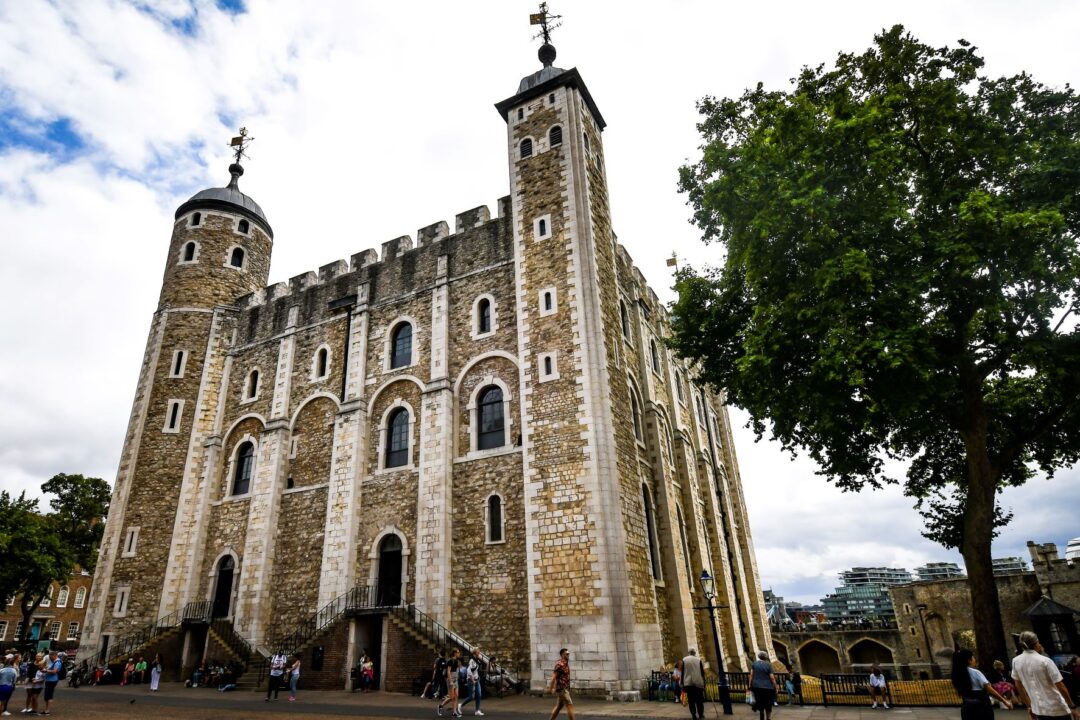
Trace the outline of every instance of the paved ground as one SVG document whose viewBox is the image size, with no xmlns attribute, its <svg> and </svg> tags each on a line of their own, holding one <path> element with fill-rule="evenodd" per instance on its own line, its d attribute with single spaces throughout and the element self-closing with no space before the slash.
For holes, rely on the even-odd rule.
<svg viewBox="0 0 1080 720">
<path fill-rule="evenodd" d="M 262 694 L 246 692 L 219 693 L 209 689 L 188 689 L 179 684 L 163 684 L 161 692 L 151 693 L 144 687 L 106 687 L 58 688 L 53 715 L 60 717 L 99 719 L 194 720 L 267 720 L 343 716 L 371 718 L 433 718 L 435 703 L 404 695 L 376 693 L 366 695 L 341 692 L 300 692 L 296 703 L 288 703 L 284 693 L 278 702 L 264 703 Z M 788 707 L 783 705 L 774 712 L 772 720 L 958 720 L 958 708 L 903 708 L 886 711 L 863 708 Z M 576 704 L 578 718 L 689 718 L 688 710 L 676 704 L 655 702 L 617 703 L 581 698 Z M 515 696 L 501 699 L 493 698 L 483 700 L 483 711 L 488 718 L 511 717 L 515 720 L 537 720 L 548 717 L 554 701 L 548 697 Z M 756 720 L 757 716 L 746 705 L 736 704 L 734 720 Z M 11 703 L 12 718 L 18 718 L 24 694 L 20 686 Z M 706 714 L 710 720 L 723 718 L 719 706 L 706 705 Z M 1026 720 L 1025 716 L 1017 714 L 1012 720 Z M 465 716 L 472 717 L 471 707 L 466 709 Z"/>
</svg>

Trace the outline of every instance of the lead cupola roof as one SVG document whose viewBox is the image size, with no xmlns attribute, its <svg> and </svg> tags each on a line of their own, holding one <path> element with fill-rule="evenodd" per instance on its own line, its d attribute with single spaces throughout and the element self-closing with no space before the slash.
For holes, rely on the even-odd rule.
<svg viewBox="0 0 1080 720">
<path fill-rule="evenodd" d="M 234 163 L 229 166 L 231 178 L 227 186 L 204 189 L 194 195 L 177 209 L 175 218 L 179 219 L 183 215 L 197 209 L 221 210 L 227 212 L 238 212 L 257 224 L 273 239 L 273 232 L 261 207 L 251 197 L 239 191 L 238 182 L 245 169 L 238 163 Z"/>
</svg>

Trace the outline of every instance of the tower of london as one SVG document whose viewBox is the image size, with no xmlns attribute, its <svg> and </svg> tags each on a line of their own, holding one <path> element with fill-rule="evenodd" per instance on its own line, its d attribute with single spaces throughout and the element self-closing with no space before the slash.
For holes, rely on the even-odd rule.
<svg viewBox="0 0 1080 720">
<path fill-rule="evenodd" d="M 82 644 L 100 657 L 164 642 L 176 678 L 212 652 L 254 668 L 273 650 L 306 654 L 305 683 L 344 688 L 363 647 L 370 649 L 385 688 L 404 690 L 446 639 L 480 646 L 517 678 L 541 689 L 561 646 L 574 649 L 574 689 L 597 694 L 633 696 L 649 673 L 696 647 L 715 668 L 715 652 L 699 579 L 704 569 L 716 578 L 719 634 L 727 669 L 743 669 L 757 650 L 772 650 L 729 421 L 722 397 L 695 382 L 694 371 L 667 351 L 667 311 L 615 236 L 607 196 L 601 112 L 578 70 L 554 67 L 554 48 L 543 45 L 540 70 L 523 78 L 515 93 L 495 105 L 505 123 L 510 192 L 491 208 L 479 206 L 319 268 L 267 286 L 275 238 L 269 214 L 240 190 L 244 168 L 234 162 L 227 187 L 204 189 L 177 208 L 97 566 Z"/>
</svg>

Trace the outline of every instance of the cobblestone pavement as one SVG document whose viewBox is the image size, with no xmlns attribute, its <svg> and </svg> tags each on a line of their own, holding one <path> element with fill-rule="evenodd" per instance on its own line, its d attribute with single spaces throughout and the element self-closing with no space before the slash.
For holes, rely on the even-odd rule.
<svg viewBox="0 0 1080 720">
<path fill-rule="evenodd" d="M 242 692 L 221 693 L 211 690 L 187 689 L 178 684 L 163 684 L 161 692 L 151 694 L 146 688 L 84 687 L 76 690 L 61 686 L 54 702 L 53 716 L 90 719 L 201 720 L 243 720 L 249 718 L 265 720 L 343 716 L 370 718 L 435 718 L 435 703 L 404 695 L 381 693 L 365 695 L 342 692 L 301 692 L 296 703 L 288 703 L 284 694 L 278 702 L 265 703 L 261 693 Z M 782 707 L 775 709 L 772 720 L 959 720 L 958 708 L 898 708 L 887 711 L 853 707 Z M 621 703 L 581 698 L 575 704 L 578 717 L 643 718 L 689 718 L 688 710 L 676 704 L 655 702 Z M 483 712 L 492 718 L 512 716 L 516 720 L 547 718 L 553 705 L 551 697 L 514 696 L 516 697 L 483 699 Z M 757 716 L 745 705 L 737 704 L 733 720 L 756 720 Z M 12 717 L 18 717 L 24 695 L 19 687 L 11 705 Z M 721 720 L 720 705 L 708 704 L 705 711 L 709 720 Z M 1000 720 L 1026 720 L 1025 716 L 998 710 Z M 465 716 L 472 717 L 471 707 L 466 709 Z"/>
</svg>

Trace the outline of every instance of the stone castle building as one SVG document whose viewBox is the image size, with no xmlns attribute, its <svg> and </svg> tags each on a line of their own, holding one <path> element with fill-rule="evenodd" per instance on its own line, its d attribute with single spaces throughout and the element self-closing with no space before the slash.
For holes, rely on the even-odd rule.
<svg viewBox="0 0 1080 720">
<path fill-rule="evenodd" d="M 524 78 L 514 95 L 496 105 L 507 126 L 510 194 L 498 201 L 496 216 L 480 206 L 406 236 L 267 288 L 274 234 L 264 211 L 237 187 L 244 168 L 233 164 L 229 186 L 200 191 L 176 210 L 158 307 L 153 316 L 90 601 L 85 638 L 103 656 L 140 628 L 191 619 L 191 607 L 206 607 L 252 647 L 249 663 L 275 645 L 302 652 L 317 641 L 321 668 L 305 669 L 307 682 L 324 671 L 327 687 L 340 687 L 361 646 L 370 648 L 378 666 L 430 665 L 429 650 L 402 660 L 425 632 L 385 609 L 409 606 L 497 656 L 518 676 L 542 687 L 560 646 L 574 648 L 575 686 L 595 693 L 632 693 L 650 672 L 695 646 L 715 660 L 699 577 L 705 568 L 716 578 L 719 628 L 727 668 L 744 668 L 753 652 L 771 647 L 730 427 L 722 398 L 695 383 L 693 371 L 666 350 L 667 312 L 615 236 L 608 204 L 602 133 L 606 123 L 578 71 L 553 67 L 554 49 L 545 43 L 542 69 Z M 320 638 L 295 639 L 351 591 L 350 611 L 320 624 Z M 212 640 L 185 630 L 183 662 L 197 661 Z"/>
</svg>

